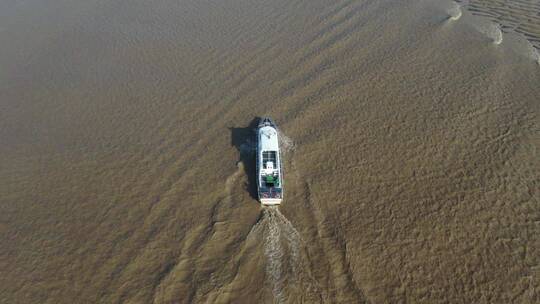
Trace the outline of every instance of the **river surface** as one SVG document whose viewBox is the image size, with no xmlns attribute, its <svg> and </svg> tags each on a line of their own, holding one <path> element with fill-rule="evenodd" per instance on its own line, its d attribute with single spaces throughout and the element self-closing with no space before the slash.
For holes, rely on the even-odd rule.
<svg viewBox="0 0 540 304">
<path fill-rule="evenodd" d="M 321 0 L 178 0 L 132 1 L 2 0 L 0 10 L 0 303 L 540 303 L 540 195 L 539 191 L 540 3 L 532 0 L 411 1 Z M 253 127 L 259 116 L 271 116 L 280 127 L 285 171 L 285 198 L 280 208 L 262 208 L 254 198 Z"/>
</svg>

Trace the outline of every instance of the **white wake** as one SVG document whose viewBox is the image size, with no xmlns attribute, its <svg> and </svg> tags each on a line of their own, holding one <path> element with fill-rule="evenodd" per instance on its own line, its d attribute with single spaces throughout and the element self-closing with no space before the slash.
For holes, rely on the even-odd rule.
<svg viewBox="0 0 540 304">
<path fill-rule="evenodd" d="M 455 21 L 459 20 L 461 18 L 462 14 L 461 6 L 458 3 L 454 2 L 453 1 L 453 5 L 449 10 L 448 8 L 448 12 L 450 19 L 450 20 Z"/>
<path fill-rule="evenodd" d="M 480 31 L 484 33 L 485 35 L 491 39 L 494 44 L 498 45 L 502 43 L 503 39 L 503 34 L 501 29 L 498 24 L 490 23 L 486 25 L 485 25 L 480 28 Z"/>
<path fill-rule="evenodd" d="M 292 284 L 296 284 L 303 280 L 305 270 L 302 267 L 302 262 L 300 258 L 300 249 L 303 242 L 298 232 L 291 223 L 279 210 L 277 206 L 263 207 L 261 219 L 253 228 L 249 237 L 253 237 L 262 238 L 264 254 L 266 261 L 265 270 L 268 283 L 271 288 L 275 303 L 284 303 L 286 300 L 285 289 L 289 288 Z"/>
<path fill-rule="evenodd" d="M 529 50 L 530 56 L 539 66 L 540 64 L 540 51 L 533 46 L 532 43 L 529 42 Z"/>
</svg>

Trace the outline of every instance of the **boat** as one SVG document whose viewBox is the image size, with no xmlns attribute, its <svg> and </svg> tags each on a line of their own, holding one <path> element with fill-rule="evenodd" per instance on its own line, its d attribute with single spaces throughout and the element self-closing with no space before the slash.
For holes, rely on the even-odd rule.
<svg viewBox="0 0 540 304">
<path fill-rule="evenodd" d="M 262 205 L 280 205 L 283 198 L 283 175 L 281 155 L 280 153 L 278 131 L 276 124 L 269 118 L 265 117 L 259 121 L 257 133 L 257 155 L 256 159 L 258 198 Z"/>
</svg>

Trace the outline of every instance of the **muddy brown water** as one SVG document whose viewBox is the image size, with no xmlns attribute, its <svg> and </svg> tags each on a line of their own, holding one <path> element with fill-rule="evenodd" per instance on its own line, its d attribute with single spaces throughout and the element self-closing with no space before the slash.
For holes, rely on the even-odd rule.
<svg viewBox="0 0 540 304">
<path fill-rule="evenodd" d="M 281 0 L 167 1 L 22 1 L 1 1 L 0 7 L 0 303 L 540 303 L 539 105 L 540 99 L 540 67 L 535 52 L 540 38 L 537 1 L 473 0 L 460 4 L 444 1 Z M 286 198 L 280 208 L 261 208 L 254 197 L 252 127 L 257 117 L 271 115 L 283 133 Z"/>
</svg>

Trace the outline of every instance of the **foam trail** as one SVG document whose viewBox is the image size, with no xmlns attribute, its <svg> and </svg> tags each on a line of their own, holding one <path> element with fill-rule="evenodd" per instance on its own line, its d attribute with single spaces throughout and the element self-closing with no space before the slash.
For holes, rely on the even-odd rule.
<svg viewBox="0 0 540 304">
<path fill-rule="evenodd" d="M 285 303 L 285 297 L 283 291 L 283 265 L 282 261 L 284 252 L 281 240 L 282 233 L 277 220 L 277 215 L 280 211 L 275 207 L 268 207 L 263 209 L 261 218 L 257 224 L 252 229 L 249 234 L 248 238 L 252 238 L 263 239 L 263 250 L 266 261 L 265 270 L 267 279 L 270 284 L 275 303 Z"/>
<path fill-rule="evenodd" d="M 268 226 L 264 241 L 264 253 L 267 259 L 266 272 L 271 281 L 272 287 L 272 293 L 276 302 L 279 303 L 284 303 L 283 285 L 282 268 L 283 248 L 281 245 L 281 233 L 280 228 L 276 220 L 275 214 L 267 213 L 268 219 Z"/>
<path fill-rule="evenodd" d="M 266 260 L 266 267 L 265 265 L 266 276 L 272 289 L 272 293 L 275 303 L 286 303 L 286 297 L 284 291 L 286 287 L 285 283 L 289 284 L 295 284 L 309 276 L 303 276 L 303 271 L 302 262 L 300 258 L 300 246 L 302 242 L 300 235 L 289 220 L 280 212 L 277 206 L 264 207 L 262 216 L 258 223 L 253 227 L 248 238 L 263 238 L 263 249 Z"/>
<path fill-rule="evenodd" d="M 540 64 L 540 51 L 533 46 L 533 45 L 529 43 L 531 52 L 531 57 L 532 55 L 533 61 L 534 59 L 539 66 Z"/>
<path fill-rule="evenodd" d="M 298 274 L 297 270 L 300 263 L 299 257 L 300 251 L 300 245 L 302 242 L 300 235 L 290 221 L 281 213 L 277 207 L 268 207 L 268 212 L 272 214 L 272 218 L 276 219 L 270 223 L 275 226 L 283 235 L 285 239 L 287 248 L 288 248 L 289 252 L 292 271 L 294 275 Z"/>
<path fill-rule="evenodd" d="M 461 6 L 458 3 L 454 2 L 453 3 L 453 7 L 448 10 L 449 18 L 450 20 L 455 21 L 459 20 L 461 18 L 462 14 Z"/>
<path fill-rule="evenodd" d="M 482 33 L 492 40 L 493 43 L 497 45 L 501 44 L 503 40 L 503 35 L 502 31 L 498 25 L 494 23 L 483 23 L 485 24 L 480 24 L 475 27 Z"/>
<path fill-rule="evenodd" d="M 494 24 L 493 23 L 490 27 L 490 28 L 488 31 L 488 36 L 493 39 L 493 43 L 497 45 L 501 44 L 503 40 L 503 35 L 501 30 L 499 26 Z"/>
</svg>

